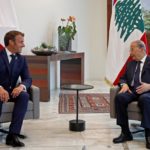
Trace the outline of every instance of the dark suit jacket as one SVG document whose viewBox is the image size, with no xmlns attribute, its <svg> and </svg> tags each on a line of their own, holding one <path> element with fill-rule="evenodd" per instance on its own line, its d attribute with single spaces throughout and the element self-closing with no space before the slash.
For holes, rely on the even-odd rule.
<svg viewBox="0 0 150 150">
<path fill-rule="evenodd" d="M 32 82 L 32 80 L 29 74 L 27 63 L 25 57 L 19 54 L 16 54 L 16 58 L 14 66 L 12 70 L 12 74 L 10 71 L 9 63 L 6 51 L 4 48 L 1 52 L 0 50 L 0 84 L 3 88 L 9 92 L 11 92 L 11 90 L 15 87 L 18 80 L 19 76 L 21 77 L 21 82 L 22 80 L 21 84 L 25 85 L 27 89 L 31 86 Z"/>
<path fill-rule="evenodd" d="M 135 61 L 130 61 L 127 65 L 125 73 L 120 79 L 120 83 L 126 83 L 130 86 L 128 87 L 131 87 L 131 83 L 133 79 L 134 72 L 136 67 L 137 62 Z M 150 83 L 150 56 L 147 56 L 144 64 L 143 67 L 141 75 L 141 81 L 146 83 Z"/>
</svg>

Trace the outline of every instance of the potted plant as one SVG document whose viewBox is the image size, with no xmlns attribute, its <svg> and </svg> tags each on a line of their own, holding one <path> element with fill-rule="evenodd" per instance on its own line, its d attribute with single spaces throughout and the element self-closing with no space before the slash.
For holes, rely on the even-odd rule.
<svg viewBox="0 0 150 150">
<path fill-rule="evenodd" d="M 58 26 L 58 36 L 59 50 L 64 51 L 68 51 L 72 50 L 71 45 L 72 39 L 73 41 L 76 33 L 77 33 L 75 21 L 75 17 L 73 16 L 69 16 L 69 18 L 67 19 L 61 18 L 62 24 L 63 25 Z M 65 23 L 66 21 L 66 25 Z"/>
</svg>

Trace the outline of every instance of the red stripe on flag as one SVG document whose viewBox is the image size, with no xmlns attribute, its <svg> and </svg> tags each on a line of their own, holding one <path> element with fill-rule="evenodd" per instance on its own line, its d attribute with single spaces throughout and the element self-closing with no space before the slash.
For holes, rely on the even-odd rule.
<svg viewBox="0 0 150 150">
<path fill-rule="evenodd" d="M 2 50 L 4 48 L 0 43 L 0 50 Z"/>
<path fill-rule="evenodd" d="M 141 38 L 141 40 L 145 43 L 146 47 L 146 52 L 148 55 L 148 43 L 147 42 L 146 31 Z"/>
<path fill-rule="evenodd" d="M 131 57 L 129 57 L 121 70 L 118 75 L 116 79 L 113 83 L 113 85 L 118 85 L 120 78 L 125 72 L 127 63 L 128 62 L 132 60 Z"/>
<path fill-rule="evenodd" d="M 116 0 L 114 0 L 113 5 L 118 1 Z"/>
<path fill-rule="evenodd" d="M 3 48 L 4 49 L 3 45 L 0 44 L 0 52 Z"/>
</svg>

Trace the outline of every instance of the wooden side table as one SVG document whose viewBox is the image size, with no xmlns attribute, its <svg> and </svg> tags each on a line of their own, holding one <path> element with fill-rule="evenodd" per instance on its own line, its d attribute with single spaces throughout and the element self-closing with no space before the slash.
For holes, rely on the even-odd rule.
<svg viewBox="0 0 150 150">
<path fill-rule="evenodd" d="M 60 61 L 60 86 L 64 84 L 83 84 L 84 82 L 84 54 L 83 52 L 77 53 L 62 53 L 58 52 L 57 54 L 54 54 L 50 56 L 42 56 L 26 55 L 27 60 L 29 68 L 30 73 L 33 80 L 33 84 L 39 87 L 40 89 L 40 101 L 44 102 L 48 102 L 50 99 L 50 92 L 51 86 L 50 88 L 51 79 L 50 75 L 51 76 L 50 72 L 52 72 L 52 69 L 50 63 L 58 61 Z M 53 69 L 57 69 L 57 66 L 56 68 Z"/>
</svg>

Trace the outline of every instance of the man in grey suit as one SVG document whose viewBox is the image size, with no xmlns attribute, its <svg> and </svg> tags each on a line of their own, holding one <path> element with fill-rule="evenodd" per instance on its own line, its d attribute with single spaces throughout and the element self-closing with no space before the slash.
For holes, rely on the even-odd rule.
<svg viewBox="0 0 150 150">
<path fill-rule="evenodd" d="M 19 140 L 18 136 L 21 130 L 22 125 L 25 114 L 27 110 L 29 95 L 27 91 L 30 87 L 32 83 L 32 80 L 29 74 L 29 72 L 27 64 L 25 57 L 20 54 L 24 46 L 24 33 L 23 33 L 19 31 L 11 31 L 5 34 L 4 40 L 5 48 L 0 51 L 0 114 L 1 116 L 2 104 L 9 101 L 13 101 L 14 103 L 14 107 L 12 116 L 12 120 L 9 129 L 9 133 L 6 138 L 6 144 L 15 147 L 20 147 L 24 146 L 24 143 L 19 141 Z M 18 86 L 17 83 L 19 77 L 21 77 L 21 82 Z"/>
<path fill-rule="evenodd" d="M 120 143 L 133 140 L 133 138 L 131 133 L 129 129 L 128 120 L 127 110 L 128 104 L 136 100 L 134 99 L 138 99 L 138 105 L 141 110 L 142 114 L 142 118 L 141 125 L 145 130 L 146 146 L 146 148 L 150 149 L 150 57 L 146 55 L 146 48 L 144 42 L 137 40 L 138 41 L 133 41 L 131 44 L 130 51 L 130 55 L 133 60 L 128 63 L 126 69 L 125 73 L 120 79 L 120 83 L 121 89 L 117 95 L 115 100 L 115 104 L 117 120 L 117 125 L 121 126 L 121 133 L 119 137 L 113 139 L 114 144 L 115 143 Z"/>
</svg>

